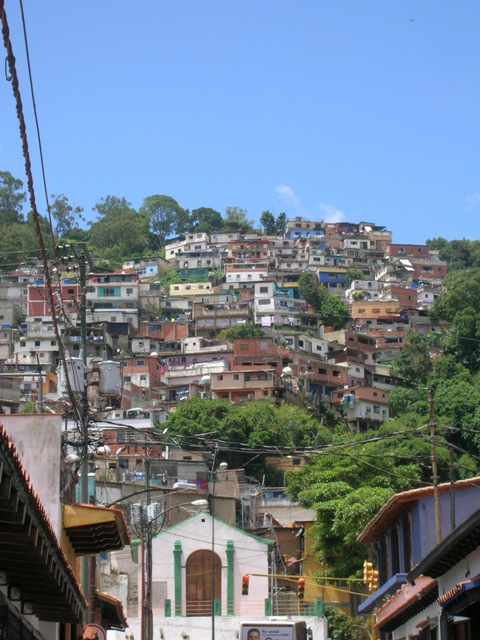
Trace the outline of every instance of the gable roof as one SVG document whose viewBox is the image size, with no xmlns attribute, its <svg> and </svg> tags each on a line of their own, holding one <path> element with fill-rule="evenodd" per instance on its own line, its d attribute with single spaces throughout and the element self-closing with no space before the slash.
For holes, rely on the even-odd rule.
<svg viewBox="0 0 480 640">
<path fill-rule="evenodd" d="M 185 524 L 202 517 L 211 519 L 220 526 L 230 529 L 237 534 L 240 534 L 250 538 L 256 541 L 264 544 L 271 548 L 275 545 L 274 540 L 264 538 L 250 533 L 229 524 L 205 512 L 200 512 L 165 529 L 160 530 L 153 538 L 158 538 L 168 532 L 169 533 L 177 529 L 183 528 Z M 130 542 L 131 547 L 136 547 L 140 545 L 140 539 L 135 539 Z"/>
<path fill-rule="evenodd" d="M 368 544 L 379 540 L 382 535 L 402 514 L 407 509 L 408 505 L 423 498 L 433 497 L 434 490 L 432 486 L 427 486 L 393 495 L 385 504 L 371 521 L 367 525 L 357 539 L 360 543 Z M 458 481 L 454 483 L 455 491 L 465 489 L 474 486 L 480 487 L 480 477 L 472 478 Z M 438 486 L 439 494 L 447 493 L 451 488 L 451 483 L 443 483 Z"/>
</svg>

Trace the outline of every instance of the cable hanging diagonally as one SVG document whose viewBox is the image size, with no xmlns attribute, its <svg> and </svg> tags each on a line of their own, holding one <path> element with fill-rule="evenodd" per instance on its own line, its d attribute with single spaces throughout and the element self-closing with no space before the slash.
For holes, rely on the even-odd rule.
<svg viewBox="0 0 480 640">
<path fill-rule="evenodd" d="M 19 83 L 5 8 L 5 0 L 0 0 L 0 17 L 3 41 L 7 54 L 6 60 L 15 101 L 17 117 L 19 122 L 20 135 L 27 179 L 27 185 L 35 232 L 39 246 L 44 272 L 45 280 L 55 333 L 62 362 L 66 372 L 67 384 L 72 403 L 83 429 L 85 441 L 86 437 L 87 426 L 82 419 L 81 411 L 71 390 L 66 364 L 65 353 L 59 330 L 52 285 L 48 262 L 36 204 L 32 170 L 23 107 L 19 87 Z"/>
</svg>

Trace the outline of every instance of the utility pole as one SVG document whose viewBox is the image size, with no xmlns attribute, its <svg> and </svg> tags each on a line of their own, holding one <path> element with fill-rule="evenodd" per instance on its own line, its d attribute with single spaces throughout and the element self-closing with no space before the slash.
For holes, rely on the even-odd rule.
<svg viewBox="0 0 480 640">
<path fill-rule="evenodd" d="M 438 483 L 438 471 L 435 445 L 436 431 L 436 423 L 433 404 L 433 397 L 430 392 L 429 399 L 429 421 L 431 445 L 431 455 L 432 475 L 434 502 L 435 528 L 436 534 L 436 541 L 437 545 L 441 543 L 442 539 L 441 526 L 441 517 L 439 496 Z"/>
</svg>

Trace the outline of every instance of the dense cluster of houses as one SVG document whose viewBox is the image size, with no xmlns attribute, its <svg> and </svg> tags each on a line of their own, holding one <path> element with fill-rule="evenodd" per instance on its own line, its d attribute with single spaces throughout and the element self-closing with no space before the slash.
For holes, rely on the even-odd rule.
<svg viewBox="0 0 480 640">
<path fill-rule="evenodd" d="M 210 637 L 216 616 L 224 637 L 236 637 L 241 616 L 302 615 L 320 640 L 327 635 L 322 605 L 332 603 L 349 613 L 376 614 L 372 624 L 386 638 L 464 638 L 478 621 L 478 478 L 439 488 L 444 536 L 440 545 L 431 534 L 435 496 L 431 487 L 396 495 L 384 506 L 358 539 L 379 568 L 379 587 L 367 599 L 353 595 L 345 582 L 320 581 L 309 532 L 316 515 L 289 501 L 283 488 L 271 488 L 246 477 L 244 470 L 213 469 L 207 452 L 183 452 L 158 425 L 187 398 L 225 399 L 232 403 L 261 400 L 293 402 L 320 417 L 324 403 L 334 408 L 353 432 L 374 428 L 389 418 L 389 391 L 400 383 L 388 366 L 402 348 L 407 332 L 440 332 L 446 328 L 432 322 L 427 312 L 441 293 L 448 265 L 425 245 L 393 244 L 390 231 L 371 223 L 326 223 L 297 219 L 289 220 L 283 237 L 245 237 L 235 233 L 193 233 L 166 246 L 165 258 L 138 258 L 113 271 L 90 270 L 83 292 L 73 263 L 57 269 L 54 287 L 56 326 L 41 268 L 33 264 L 0 276 L 0 398 L 4 414 L 0 436 L 0 551 L 0 636 L 17 626 L 31 637 L 96 638 L 95 623 L 124 632 L 128 624 L 144 638 L 145 570 L 142 541 L 132 542 L 133 566 L 127 556 L 109 557 L 129 543 L 125 517 L 148 488 L 153 536 L 149 614 L 160 637 L 189 637 L 194 619 L 196 638 Z M 102 444 L 91 450 L 88 492 L 93 504 L 81 506 L 78 484 L 79 458 L 69 444 L 75 440 L 75 427 L 60 418 L 70 407 L 57 378 L 60 347 L 71 362 L 87 358 L 88 399 L 91 412 L 92 441 Z M 306 270 L 346 304 L 350 318 L 344 330 L 324 326 L 299 293 L 298 280 Z M 78 557 L 97 556 L 96 583 L 89 593 L 81 594 Z M 101 365 L 120 364 L 121 382 L 118 394 L 104 388 Z M 250 323 L 263 330 L 259 336 L 220 340 L 218 332 Z M 271 456 L 267 462 L 281 471 L 306 463 L 304 457 Z M 182 280 L 163 289 L 159 279 L 174 266 Z M 210 512 L 191 513 L 190 507 L 201 498 L 208 499 Z M 82 632 L 81 618 L 87 604 L 96 613 Z M 31 401 L 40 414 L 14 415 Z M 295 593 L 300 574 L 305 585 L 305 601 Z M 45 583 L 58 596 L 51 604 L 41 588 Z M 145 532 L 130 522 L 130 534 L 143 540 Z M 87 330 L 80 330 L 83 299 Z M 31 553 L 32 531 L 40 552 Z M 57 479 L 50 482 L 47 466 Z M 251 583 L 245 595 L 245 575 Z"/>
<path fill-rule="evenodd" d="M 84 347 L 92 371 L 100 360 L 117 360 L 122 366 L 122 409 L 143 408 L 173 410 L 178 402 L 199 395 L 236 401 L 277 397 L 283 386 L 294 391 L 316 411 L 323 401 L 336 407 L 353 430 L 362 430 L 388 419 L 388 391 L 398 383 L 387 365 L 400 350 L 407 331 L 442 331 L 426 314 L 441 293 L 448 265 L 425 245 L 393 245 L 390 231 L 372 223 L 323 223 L 296 218 L 288 221 L 284 237 L 244 237 L 237 233 L 193 233 L 166 246 L 165 258 L 147 257 L 126 261 L 120 270 L 100 273 L 93 269 L 87 276 L 85 293 L 87 332 L 86 346 L 82 342 L 78 318 L 81 295 L 78 273 L 70 263 L 56 270 L 55 296 L 60 332 L 55 330 L 44 278 L 35 264 L 0 276 L 0 382 L 4 388 L 2 399 L 7 411 L 19 401 L 38 400 L 39 390 L 43 400 L 54 404 L 59 397 L 55 376 L 59 359 L 59 335 L 66 354 L 75 359 Z M 337 331 L 320 323 L 318 315 L 299 294 L 298 281 L 305 270 L 346 303 L 351 318 L 345 330 Z M 263 330 L 262 339 L 217 340 L 218 331 L 250 322 Z M 91 401 L 100 412 L 117 403 L 96 393 L 92 372 Z M 165 291 L 159 280 L 173 266 L 182 280 Z M 290 376 L 281 375 L 286 368 Z"/>
</svg>

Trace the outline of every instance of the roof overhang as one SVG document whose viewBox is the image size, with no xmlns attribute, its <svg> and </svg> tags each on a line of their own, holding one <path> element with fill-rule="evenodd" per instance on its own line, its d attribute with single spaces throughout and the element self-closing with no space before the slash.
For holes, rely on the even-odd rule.
<svg viewBox="0 0 480 640">
<path fill-rule="evenodd" d="M 394 630 L 424 609 L 437 599 L 438 595 L 438 585 L 436 580 L 429 578 L 425 576 L 421 576 L 414 585 L 405 584 L 403 588 L 398 590 L 377 613 L 377 617 L 376 626 L 383 631 L 390 632 Z"/>
<path fill-rule="evenodd" d="M 400 573 L 392 576 L 388 581 L 383 584 L 365 600 L 359 605 L 358 610 L 360 614 L 368 614 L 372 612 L 379 603 L 399 589 L 406 581 L 406 574 Z"/>
<path fill-rule="evenodd" d="M 102 625 L 106 630 L 118 630 L 123 632 L 128 626 L 127 620 L 123 609 L 122 602 L 118 599 L 108 594 L 97 591 L 96 596 L 97 603 L 101 611 Z"/>
<path fill-rule="evenodd" d="M 122 510 L 82 504 L 63 505 L 63 525 L 66 533 L 75 551 L 77 556 L 92 555 L 103 552 L 118 550 L 129 544 L 130 541 L 126 522 Z"/>
<path fill-rule="evenodd" d="M 18 584 L 22 602 L 32 602 L 35 616 L 40 620 L 70 623 L 76 623 L 80 621 L 87 604 L 73 570 L 60 545 L 50 522 L 21 464 L 20 459 L 2 426 L 0 424 L 0 568 L 5 570 L 8 584 Z"/>
<path fill-rule="evenodd" d="M 471 607 L 477 612 L 480 601 L 480 574 L 470 580 L 459 583 L 452 589 L 437 599 L 437 603 L 450 615 L 454 615 L 458 613 L 463 613 Z"/>
</svg>

